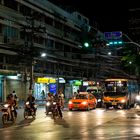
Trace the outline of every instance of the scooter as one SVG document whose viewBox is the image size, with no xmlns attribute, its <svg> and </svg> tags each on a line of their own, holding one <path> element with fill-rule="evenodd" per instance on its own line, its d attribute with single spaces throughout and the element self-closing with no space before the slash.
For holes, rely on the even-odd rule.
<svg viewBox="0 0 140 140">
<path fill-rule="evenodd" d="M 4 126 L 8 121 L 12 121 L 14 123 L 15 123 L 17 115 L 17 113 L 13 106 L 11 108 L 11 120 L 10 120 L 10 116 L 8 110 L 10 107 L 10 105 L 8 104 L 4 104 L 1 110 L 2 112 L 2 122 Z"/>
<path fill-rule="evenodd" d="M 35 120 L 36 115 L 37 105 L 34 103 L 32 103 L 34 108 L 33 109 L 28 101 L 26 102 L 25 102 L 24 115 L 25 120 L 26 119 L 30 116 L 32 116 Z"/>
</svg>

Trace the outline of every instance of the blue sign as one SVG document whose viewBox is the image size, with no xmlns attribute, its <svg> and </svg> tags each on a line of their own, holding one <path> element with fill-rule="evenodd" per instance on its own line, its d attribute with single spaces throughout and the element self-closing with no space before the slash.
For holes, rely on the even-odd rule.
<svg viewBox="0 0 140 140">
<path fill-rule="evenodd" d="M 104 33 L 104 37 L 107 39 L 121 39 L 122 37 L 122 32 L 120 31 L 115 31 L 113 32 L 106 32 Z"/>
<path fill-rule="evenodd" d="M 57 90 L 56 84 L 49 84 L 49 92 L 55 94 Z"/>
</svg>

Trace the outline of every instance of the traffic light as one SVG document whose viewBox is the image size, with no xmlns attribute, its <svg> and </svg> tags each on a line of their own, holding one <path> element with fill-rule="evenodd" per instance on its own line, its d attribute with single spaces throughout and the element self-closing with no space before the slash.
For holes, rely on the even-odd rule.
<svg viewBox="0 0 140 140">
<path fill-rule="evenodd" d="M 84 42 L 84 47 L 88 48 L 90 45 L 88 42 Z"/>
</svg>

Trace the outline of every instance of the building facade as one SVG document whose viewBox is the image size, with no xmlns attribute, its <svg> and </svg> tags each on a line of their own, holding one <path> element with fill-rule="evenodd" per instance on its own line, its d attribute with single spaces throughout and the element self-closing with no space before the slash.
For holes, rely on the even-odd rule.
<svg viewBox="0 0 140 140">
<path fill-rule="evenodd" d="M 89 63 L 81 60 L 82 58 L 80 53 L 81 49 L 83 36 L 90 30 L 90 27 L 88 18 L 77 12 L 73 12 L 69 13 L 48 1 L 40 0 L 27 0 L 29 1 L 21 0 L 0 0 L 0 65 L 0 101 L 4 101 L 6 98 L 6 96 L 15 89 L 20 99 L 25 99 L 29 92 L 28 90 L 33 88 L 32 86 L 36 82 L 38 77 L 49 77 L 55 78 L 57 83 L 59 77 L 63 77 L 66 81 L 69 79 L 81 79 L 90 75 L 94 69 L 91 65 L 89 68 Z M 36 89 L 39 89 L 38 93 L 42 91 L 42 89 L 48 92 L 48 88 L 49 82 L 45 83 L 38 83 Z M 43 52 L 47 53 L 47 57 L 43 58 L 39 56 Z M 64 89 L 64 84 L 60 83 L 60 87 Z M 40 84 L 44 84 L 48 86 L 44 88 L 44 85 L 40 87 Z"/>
</svg>

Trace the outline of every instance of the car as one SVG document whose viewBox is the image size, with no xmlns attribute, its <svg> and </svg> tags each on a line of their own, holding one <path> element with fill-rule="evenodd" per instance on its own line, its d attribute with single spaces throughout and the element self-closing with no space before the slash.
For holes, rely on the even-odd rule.
<svg viewBox="0 0 140 140">
<path fill-rule="evenodd" d="M 84 92 L 79 92 L 79 93 L 74 96 L 76 97 L 73 97 L 70 101 L 69 99 L 68 105 L 68 109 L 71 110 L 75 109 L 78 110 L 86 110 L 95 109 L 96 108 L 97 100 L 94 95 L 90 94 L 92 93 Z"/>
</svg>

